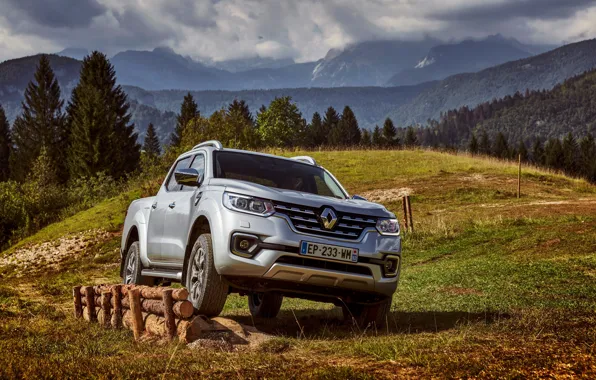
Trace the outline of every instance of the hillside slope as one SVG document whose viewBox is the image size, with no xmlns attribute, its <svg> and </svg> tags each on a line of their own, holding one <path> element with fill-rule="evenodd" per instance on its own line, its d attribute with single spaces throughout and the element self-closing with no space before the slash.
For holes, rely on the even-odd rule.
<svg viewBox="0 0 596 380">
<path fill-rule="evenodd" d="M 0 264 L 0 351 L 11 355 L 0 355 L 0 377 L 155 377 L 165 373 L 183 377 L 228 378 L 278 378 L 297 377 L 338 379 L 408 377 L 419 378 L 460 377 L 595 377 L 596 319 L 593 312 L 596 295 L 596 188 L 580 181 L 530 168 L 522 169 L 522 199 L 515 199 L 517 166 L 506 162 L 423 151 L 347 151 L 341 152 L 276 152 L 288 155 L 310 154 L 337 176 L 350 192 L 362 194 L 380 202 L 401 217 L 398 194 L 407 190 L 411 195 L 416 232 L 404 234 L 402 273 L 386 329 L 361 329 L 339 320 L 340 310 L 330 305 L 285 298 L 277 320 L 250 319 L 246 297 L 229 296 L 223 314 L 241 323 L 248 324 L 272 335 L 273 339 L 255 347 L 199 344 L 193 347 L 163 342 L 134 343 L 131 331 L 103 330 L 96 325 L 83 323 L 72 316 L 72 286 L 119 281 L 118 247 L 120 226 L 127 205 L 139 192 L 126 193 L 49 227 L 9 251 L 0 254 L 0 260 L 33 251 L 37 253 L 44 242 L 52 251 L 72 247 L 56 267 L 38 259 L 25 268 Z"/>
<path fill-rule="evenodd" d="M 449 77 L 423 92 L 408 103 L 397 108 L 389 114 L 398 124 L 403 125 L 415 123 L 424 123 L 429 118 L 438 119 L 441 112 L 465 106 L 474 106 L 480 103 L 513 94 L 517 91 L 549 89 L 568 78 L 596 67 L 596 39 L 567 45 L 543 54 L 493 67 L 476 73 L 462 74 Z"/>
</svg>

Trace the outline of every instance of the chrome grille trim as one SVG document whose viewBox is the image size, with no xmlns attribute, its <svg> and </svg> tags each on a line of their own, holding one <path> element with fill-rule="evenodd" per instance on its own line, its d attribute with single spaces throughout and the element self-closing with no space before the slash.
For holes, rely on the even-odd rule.
<svg viewBox="0 0 596 380">
<path fill-rule="evenodd" d="M 338 222 L 334 228 L 330 230 L 322 228 L 319 218 L 319 214 L 325 207 L 318 208 L 284 203 L 273 202 L 277 214 L 285 217 L 298 232 L 327 237 L 332 237 L 349 240 L 357 240 L 364 232 L 376 228 L 376 218 L 368 216 L 353 214 L 347 214 L 337 211 Z"/>
</svg>

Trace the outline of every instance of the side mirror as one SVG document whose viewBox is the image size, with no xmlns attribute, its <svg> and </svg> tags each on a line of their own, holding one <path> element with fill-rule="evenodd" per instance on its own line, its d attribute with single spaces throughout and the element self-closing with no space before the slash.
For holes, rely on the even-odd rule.
<svg viewBox="0 0 596 380">
<path fill-rule="evenodd" d="M 356 200 L 360 200 L 367 201 L 367 199 L 361 196 L 357 195 L 354 195 L 350 198 Z"/>
<path fill-rule="evenodd" d="M 199 187 L 203 180 L 203 175 L 197 170 L 193 168 L 189 168 L 187 169 L 180 169 L 176 170 L 174 174 L 176 182 L 181 185 L 186 186 L 195 187 Z"/>
</svg>

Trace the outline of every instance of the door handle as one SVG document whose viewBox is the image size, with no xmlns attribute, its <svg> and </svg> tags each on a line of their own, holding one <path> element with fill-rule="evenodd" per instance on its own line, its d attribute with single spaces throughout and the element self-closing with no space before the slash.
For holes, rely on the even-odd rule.
<svg viewBox="0 0 596 380">
<path fill-rule="evenodd" d="M 157 202 L 154 202 L 151 206 L 152 209 L 156 209 L 157 207 Z"/>
<path fill-rule="evenodd" d="M 170 208 L 174 208 L 176 206 L 175 202 L 173 202 L 167 206 Z"/>
</svg>

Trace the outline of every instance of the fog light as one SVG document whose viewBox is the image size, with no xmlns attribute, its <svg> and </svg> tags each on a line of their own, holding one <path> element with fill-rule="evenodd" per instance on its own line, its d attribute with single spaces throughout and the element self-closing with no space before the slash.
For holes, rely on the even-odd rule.
<svg viewBox="0 0 596 380">
<path fill-rule="evenodd" d="M 239 255 L 245 257 L 251 257 L 255 255 L 259 250 L 259 239 L 257 236 L 245 234 L 238 233 L 232 235 L 231 244 L 231 250 L 234 254 Z"/>
<path fill-rule="evenodd" d="M 247 240 L 241 240 L 239 244 L 239 247 L 244 250 L 247 250 L 250 246 L 250 242 Z"/>
<path fill-rule="evenodd" d="M 384 265 L 383 263 L 383 268 L 384 276 L 387 277 L 396 277 L 399 269 L 399 258 L 397 257 L 386 257 Z"/>
</svg>

